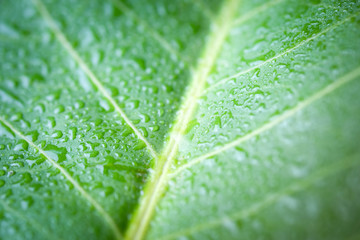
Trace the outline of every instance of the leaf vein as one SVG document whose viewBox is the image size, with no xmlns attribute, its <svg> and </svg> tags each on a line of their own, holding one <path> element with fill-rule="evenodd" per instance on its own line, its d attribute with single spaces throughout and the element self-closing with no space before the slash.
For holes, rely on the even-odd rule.
<svg viewBox="0 0 360 240">
<path fill-rule="evenodd" d="M 229 77 L 227 77 L 208 87 L 204 93 L 204 94 L 211 91 L 215 89 L 219 86 L 225 83 L 231 79 L 241 76 L 254 70 L 287 54 L 295 50 L 309 42 L 332 30 L 340 26 L 348 21 L 352 18 L 359 15 L 360 13 L 355 13 L 357 14 L 352 14 L 344 19 L 334 24 L 329 27 L 310 37 L 304 40 L 298 44 L 275 56 L 261 63 L 242 71 L 235 74 Z"/>
<path fill-rule="evenodd" d="M 99 213 L 105 220 L 113 231 L 117 239 L 122 239 L 122 235 L 121 235 L 120 231 L 114 221 L 111 217 L 96 200 L 91 197 L 81 186 L 69 173 L 54 160 L 43 150 L 40 148 L 33 142 L 14 127 L 11 123 L 4 119 L 4 117 L 0 116 L 0 121 L 18 136 L 23 139 L 31 146 L 38 151 L 57 169 L 64 175 L 66 179 L 72 183 L 73 185 L 88 202 L 95 207 L 95 208 Z"/>
<path fill-rule="evenodd" d="M 144 28 L 150 35 L 152 37 L 160 44 L 160 46 L 171 54 L 176 56 L 180 59 L 185 63 L 189 62 L 190 61 L 180 54 L 177 50 L 173 48 L 169 42 L 158 32 L 152 27 L 135 12 L 119 0 L 109 0 L 112 1 L 115 6 L 116 7 L 123 12 L 143 26 Z"/>
<path fill-rule="evenodd" d="M 239 138 L 234 141 L 230 142 L 219 148 L 196 158 L 183 165 L 171 174 L 171 178 L 175 177 L 181 172 L 190 167 L 218 154 L 236 146 L 262 133 L 271 129 L 280 123 L 289 118 L 293 116 L 298 112 L 310 105 L 314 102 L 331 93 L 345 84 L 350 82 L 360 76 L 360 66 L 349 73 L 322 89 L 305 100 L 299 103 L 293 108 L 283 113 L 278 117 L 247 134 Z"/>
<path fill-rule="evenodd" d="M 58 237 L 54 235 L 42 226 L 34 219 L 30 219 L 26 216 L 20 212 L 11 207 L 1 199 L 0 198 L 0 203 L 4 208 L 6 211 L 10 212 L 20 220 L 24 221 L 31 225 L 38 231 L 42 233 L 50 239 L 59 240 L 63 240 Z"/>
<path fill-rule="evenodd" d="M 139 240 L 143 238 L 150 222 L 157 203 L 167 184 L 169 170 L 172 163 L 175 158 L 178 151 L 179 143 L 196 109 L 198 98 L 200 97 L 205 86 L 206 80 L 215 61 L 230 30 L 235 12 L 238 4 L 238 0 L 226 1 L 216 20 L 213 24 L 213 29 L 196 68 L 193 73 L 190 86 L 186 94 L 173 127 L 170 133 L 168 142 L 166 144 L 158 161 L 155 166 L 155 169 L 145 189 L 145 192 L 140 202 L 139 207 L 127 231 L 126 238 L 133 240 Z"/>
<path fill-rule="evenodd" d="M 89 68 L 82 58 L 79 55 L 63 33 L 61 31 L 58 27 L 44 4 L 39 0 L 33 0 L 43 18 L 50 28 L 54 33 L 60 43 L 75 60 L 90 79 L 96 86 L 100 92 L 114 107 L 117 112 L 121 116 L 134 132 L 140 140 L 142 140 L 145 144 L 152 157 L 157 158 L 157 154 L 153 147 L 146 139 L 136 127 L 134 124 L 116 102 L 110 95 L 102 84 L 92 71 Z"/>
<path fill-rule="evenodd" d="M 256 214 L 275 203 L 283 197 L 291 195 L 304 190 L 311 186 L 315 183 L 333 175 L 346 169 L 360 165 L 359 158 L 358 154 L 353 156 L 343 161 L 339 161 L 335 163 L 330 165 L 326 165 L 320 169 L 304 178 L 301 179 L 295 182 L 275 193 L 271 193 L 266 196 L 261 200 L 253 204 L 246 209 L 238 211 L 233 214 L 227 216 L 223 216 L 217 219 L 201 224 L 158 238 L 164 240 L 168 240 L 176 238 L 183 236 L 188 236 L 194 233 L 207 229 L 217 227 L 227 221 L 232 220 L 237 220 L 246 218 L 252 216 Z"/>
</svg>

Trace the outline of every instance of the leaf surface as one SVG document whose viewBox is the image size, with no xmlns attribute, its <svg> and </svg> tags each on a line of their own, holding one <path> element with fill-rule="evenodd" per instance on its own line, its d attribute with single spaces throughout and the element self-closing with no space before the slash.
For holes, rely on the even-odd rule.
<svg viewBox="0 0 360 240">
<path fill-rule="evenodd" d="M 358 1 L 228 0 L 222 1 L 130 1 L 110 0 L 106 1 L 2 0 L 0 4 L 0 166 L 0 236 L 5 239 L 311 239 L 357 239 L 360 219 L 359 159 L 360 113 L 360 10 Z"/>
</svg>

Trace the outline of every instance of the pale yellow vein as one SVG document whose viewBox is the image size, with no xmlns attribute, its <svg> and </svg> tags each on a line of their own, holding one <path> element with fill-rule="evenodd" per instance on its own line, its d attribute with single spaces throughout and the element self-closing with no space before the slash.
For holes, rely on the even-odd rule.
<svg viewBox="0 0 360 240">
<path fill-rule="evenodd" d="M 309 42 L 332 30 L 340 26 L 355 16 L 359 15 L 360 13 L 356 13 L 351 15 L 340 21 L 323 30 L 316 34 L 311 37 L 308 38 L 296 45 L 277 55 L 259 64 L 237 73 L 229 77 L 223 79 L 212 85 L 208 87 L 204 93 L 206 93 L 215 89 L 220 85 L 221 85 L 232 79 L 240 76 L 250 72 L 262 66 L 279 58 L 295 50 Z"/>
<path fill-rule="evenodd" d="M 157 160 L 157 154 L 152 146 L 141 133 L 123 111 L 116 102 L 107 91 L 99 80 L 79 55 L 58 27 L 44 4 L 39 0 L 33 0 L 43 18 L 50 28 L 54 33 L 60 43 L 75 60 L 86 74 L 94 85 L 98 88 L 102 95 L 113 105 L 115 109 L 137 136 L 138 138 L 144 142 L 150 153 Z"/>
<path fill-rule="evenodd" d="M 360 165 L 359 155 L 354 155 L 349 158 L 343 161 L 339 161 L 335 163 L 330 165 L 326 165 L 308 176 L 297 181 L 275 193 L 270 193 L 261 200 L 253 204 L 249 207 L 243 210 L 239 211 L 227 216 L 223 216 L 217 219 L 188 228 L 165 236 L 159 238 L 159 240 L 168 240 L 190 235 L 197 232 L 202 231 L 206 229 L 218 227 L 228 221 L 233 220 L 231 221 L 243 219 L 252 216 L 256 214 L 275 203 L 282 198 L 296 193 L 302 191 L 306 189 L 315 183 L 337 173 L 352 167 Z"/>
<path fill-rule="evenodd" d="M 0 200 L 0 204 L 3 206 L 6 211 L 12 213 L 12 215 L 18 218 L 19 220 L 27 222 L 30 225 L 39 232 L 40 232 L 49 239 L 60 240 L 61 240 L 60 238 L 54 235 L 37 222 L 35 219 L 30 219 L 26 216 L 20 212 L 11 207 L 1 199 Z"/>
<path fill-rule="evenodd" d="M 160 44 L 160 46 L 171 54 L 176 56 L 180 59 L 185 63 L 187 63 L 190 61 L 180 54 L 177 50 L 173 48 L 169 42 L 158 32 L 152 27 L 135 12 L 132 10 L 119 0 L 111 0 L 115 6 L 116 7 L 123 12 L 143 26 L 146 31 Z"/>
<path fill-rule="evenodd" d="M 257 15 L 269 9 L 269 8 L 282 2 L 284 2 L 284 0 L 275 0 L 267 2 L 266 3 L 252 10 L 235 20 L 233 25 L 239 25 L 247 21 Z"/>
<path fill-rule="evenodd" d="M 171 175 L 171 177 L 174 177 L 186 169 L 207 159 L 227 150 L 236 146 L 262 133 L 271 129 L 280 123 L 289 118 L 293 116 L 300 111 L 314 102 L 338 89 L 338 88 L 360 76 L 360 67 L 359 67 L 332 83 L 327 86 L 298 104 L 293 108 L 285 112 L 271 121 L 267 123 L 245 135 L 215 150 L 198 157 L 181 166 L 175 171 Z"/>
<path fill-rule="evenodd" d="M 40 148 L 33 142 L 19 131 L 10 123 L 0 116 L 0 121 L 13 132 L 21 138 L 25 140 L 28 144 L 38 151 L 57 169 L 64 175 L 67 180 L 73 184 L 73 185 L 86 200 L 94 207 L 109 225 L 117 239 L 122 239 L 122 236 L 116 224 L 109 214 L 105 211 L 101 205 L 87 193 L 73 177 L 62 167 L 54 160 L 43 150 Z"/>
<path fill-rule="evenodd" d="M 167 176 L 170 167 L 178 151 L 179 143 L 196 109 L 199 96 L 201 95 L 205 85 L 206 79 L 227 36 L 231 27 L 234 15 L 238 4 L 237 0 L 226 1 L 215 22 L 214 21 L 213 31 L 211 32 L 206 45 L 204 51 L 192 76 L 190 87 L 187 92 L 173 127 L 170 133 L 169 139 L 160 156 L 153 173 L 145 189 L 145 193 L 142 197 L 137 211 L 129 226 L 126 236 L 127 239 L 136 240 L 142 239 L 145 235 L 148 226 L 150 222 L 157 203 L 167 184 Z"/>
</svg>

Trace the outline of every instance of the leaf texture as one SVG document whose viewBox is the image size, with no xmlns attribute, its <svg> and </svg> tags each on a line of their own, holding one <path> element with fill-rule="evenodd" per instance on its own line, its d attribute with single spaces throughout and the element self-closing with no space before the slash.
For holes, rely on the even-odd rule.
<svg viewBox="0 0 360 240">
<path fill-rule="evenodd" d="M 233 0 L 215 1 L 190 0 L 132 1 L 110 0 L 105 1 L 2 0 L 0 6 L 0 239 L 356 239 L 359 235 L 360 209 L 360 148 L 359 144 L 360 128 L 360 7 L 358 1 Z"/>
</svg>

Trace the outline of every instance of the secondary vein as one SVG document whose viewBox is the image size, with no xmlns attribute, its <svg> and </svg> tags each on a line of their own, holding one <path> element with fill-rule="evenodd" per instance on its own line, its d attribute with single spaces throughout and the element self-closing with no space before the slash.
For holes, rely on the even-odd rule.
<svg viewBox="0 0 360 240">
<path fill-rule="evenodd" d="M 197 102 L 205 87 L 206 80 L 214 64 L 224 42 L 231 28 L 235 11 L 237 10 L 238 0 L 227 0 L 213 24 L 213 28 L 208 39 L 203 52 L 193 73 L 190 86 L 186 94 L 173 127 L 170 133 L 168 142 L 163 149 L 162 153 L 156 165 L 153 173 L 145 189 L 145 192 L 141 199 L 138 209 L 127 231 L 126 238 L 133 240 L 139 240 L 144 237 L 157 203 L 164 190 L 168 180 L 168 174 L 170 167 L 174 160 L 178 151 L 179 145 L 188 125 L 192 118 L 197 106 Z"/>
<path fill-rule="evenodd" d="M 123 12 L 143 26 L 154 39 L 159 43 L 161 47 L 170 53 L 176 56 L 180 59 L 186 64 L 190 61 L 189 60 L 182 56 L 177 50 L 172 47 L 170 43 L 153 28 L 135 12 L 133 11 L 123 3 L 119 0 L 111 0 L 115 6 L 116 7 Z"/>
<path fill-rule="evenodd" d="M 91 81 L 99 90 L 104 97 L 110 102 L 118 113 L 130 127 L 141 141 L 143 141 L 153 158 L 157 159 L 157 154 L 152 146 L 141 133 L 127 116 L 124 112 L 116 102 L 110 95 L 100 81 L 90 69 L 71 44 L 66 37 L 61 31 L 58 27 L 44 4 L 39 0 L 33 0 L 43 18 L 53 32 L 60 43 L 75 60 Z"/>
<path fill-rule="evenodd" d="M 86 200 L 92 205 L 95 207 L 95 208 L 104 219 L 109 225 L 117 239 L 122 239 L 122 235 L 121 235 L 120 231 L 114 221 L 111 217 L 96 200 L 91 197 L 81 186 L 69 173 L 54 160 L 42 149 L 38 147 L 35 143 L 25 136 L 19 131 L 9 122 L 2 117 L 0 115 L 0 121 L 19 137 L 23 139 L 31 146 L 38 151 L 57 169 L 64 175 L 66 179 L 72 183 L 75 188 L 76 189 L 77 189 L 84 198 Z"/>
<path fill-rule="evenodd" d="M 237 220 L 246 218 L 254 215 L 273 204 L 279 200 L 283 197 L 291 195 L 306 189 L 306 188 L 311 186 L 312 184 L 325 178 L 352 167 L 360 165 L 359 159 L 359 155 L 353 155 L 353 156 L 343 161 L 339 161 L 333 164 L 325 166 L 308 176 L 299 180 L 280 190 L 278 192 L 270 193 L 262 199 L 260 201 L 256 202 L 249 207 L 243 210 L 241 210 L 227 216 L 223 216 L 219 218 L 173 233 L 159 238 L 159 240 L 168 240 L 190 235 L 197 232 L 202 231 L 206 229 L 213 228 L 217 227 L 227 221 L 232 220 Z"/>
<path fill-rule="evenodd" d="M 352 18 L 360 14 L 360 13 L 356 13 L 351 15 L 340 21 L 323 30 L 316 34 L 304 40 L 298 44 L 275 56 L 261 63 L 242 71 L 235 74 L 229 77 L 223 79 L 214 84 L 207 88 L 205 92 L 203 93 L 206 93 L 215 89 L 220 85 L 224 84 L 225 83 L 231 79 L 236 78 L 252 71 L 262 66 L 279 58 L 293 51 L 311 41 L 332 30 L 340 26 L 351 19 Z"/>
<path fill-rule="evenodd" d="M 1 199 L 0 198 L 0 203 L 4 208 L 6 211 L 10 212 L 21 221 L 25 221 L 35 229 L 40 232 L 49 239 L 58 240 L 63 240 L 54 235 L 37 222 L 35 219 L 30 219 L 26 216 L 20 212 L 9 206 L 6 202 Z"/>
<path fill-rule="evenodd" d="M 271 129 L 280 123 L 289 118 L 293 116 L 298 112 L 310 105 L 314 102 L 331 93 L 335 91 L 335 90 L 359 77 L 360 77 L 360 66 L 349 73 L 335 81 L 298 104 L 293 108 L 283 113 L 279 116 L 271 121 L 254 130 L 247 134 L 231 142 L 230 142 L 219 148 L 196 158 L 183 165 L 171 174 L 171 177 L 174 177 L 186 169 L 207 159 L 225 151 L 238 145 L 262 133 Z"/>
</svg>

